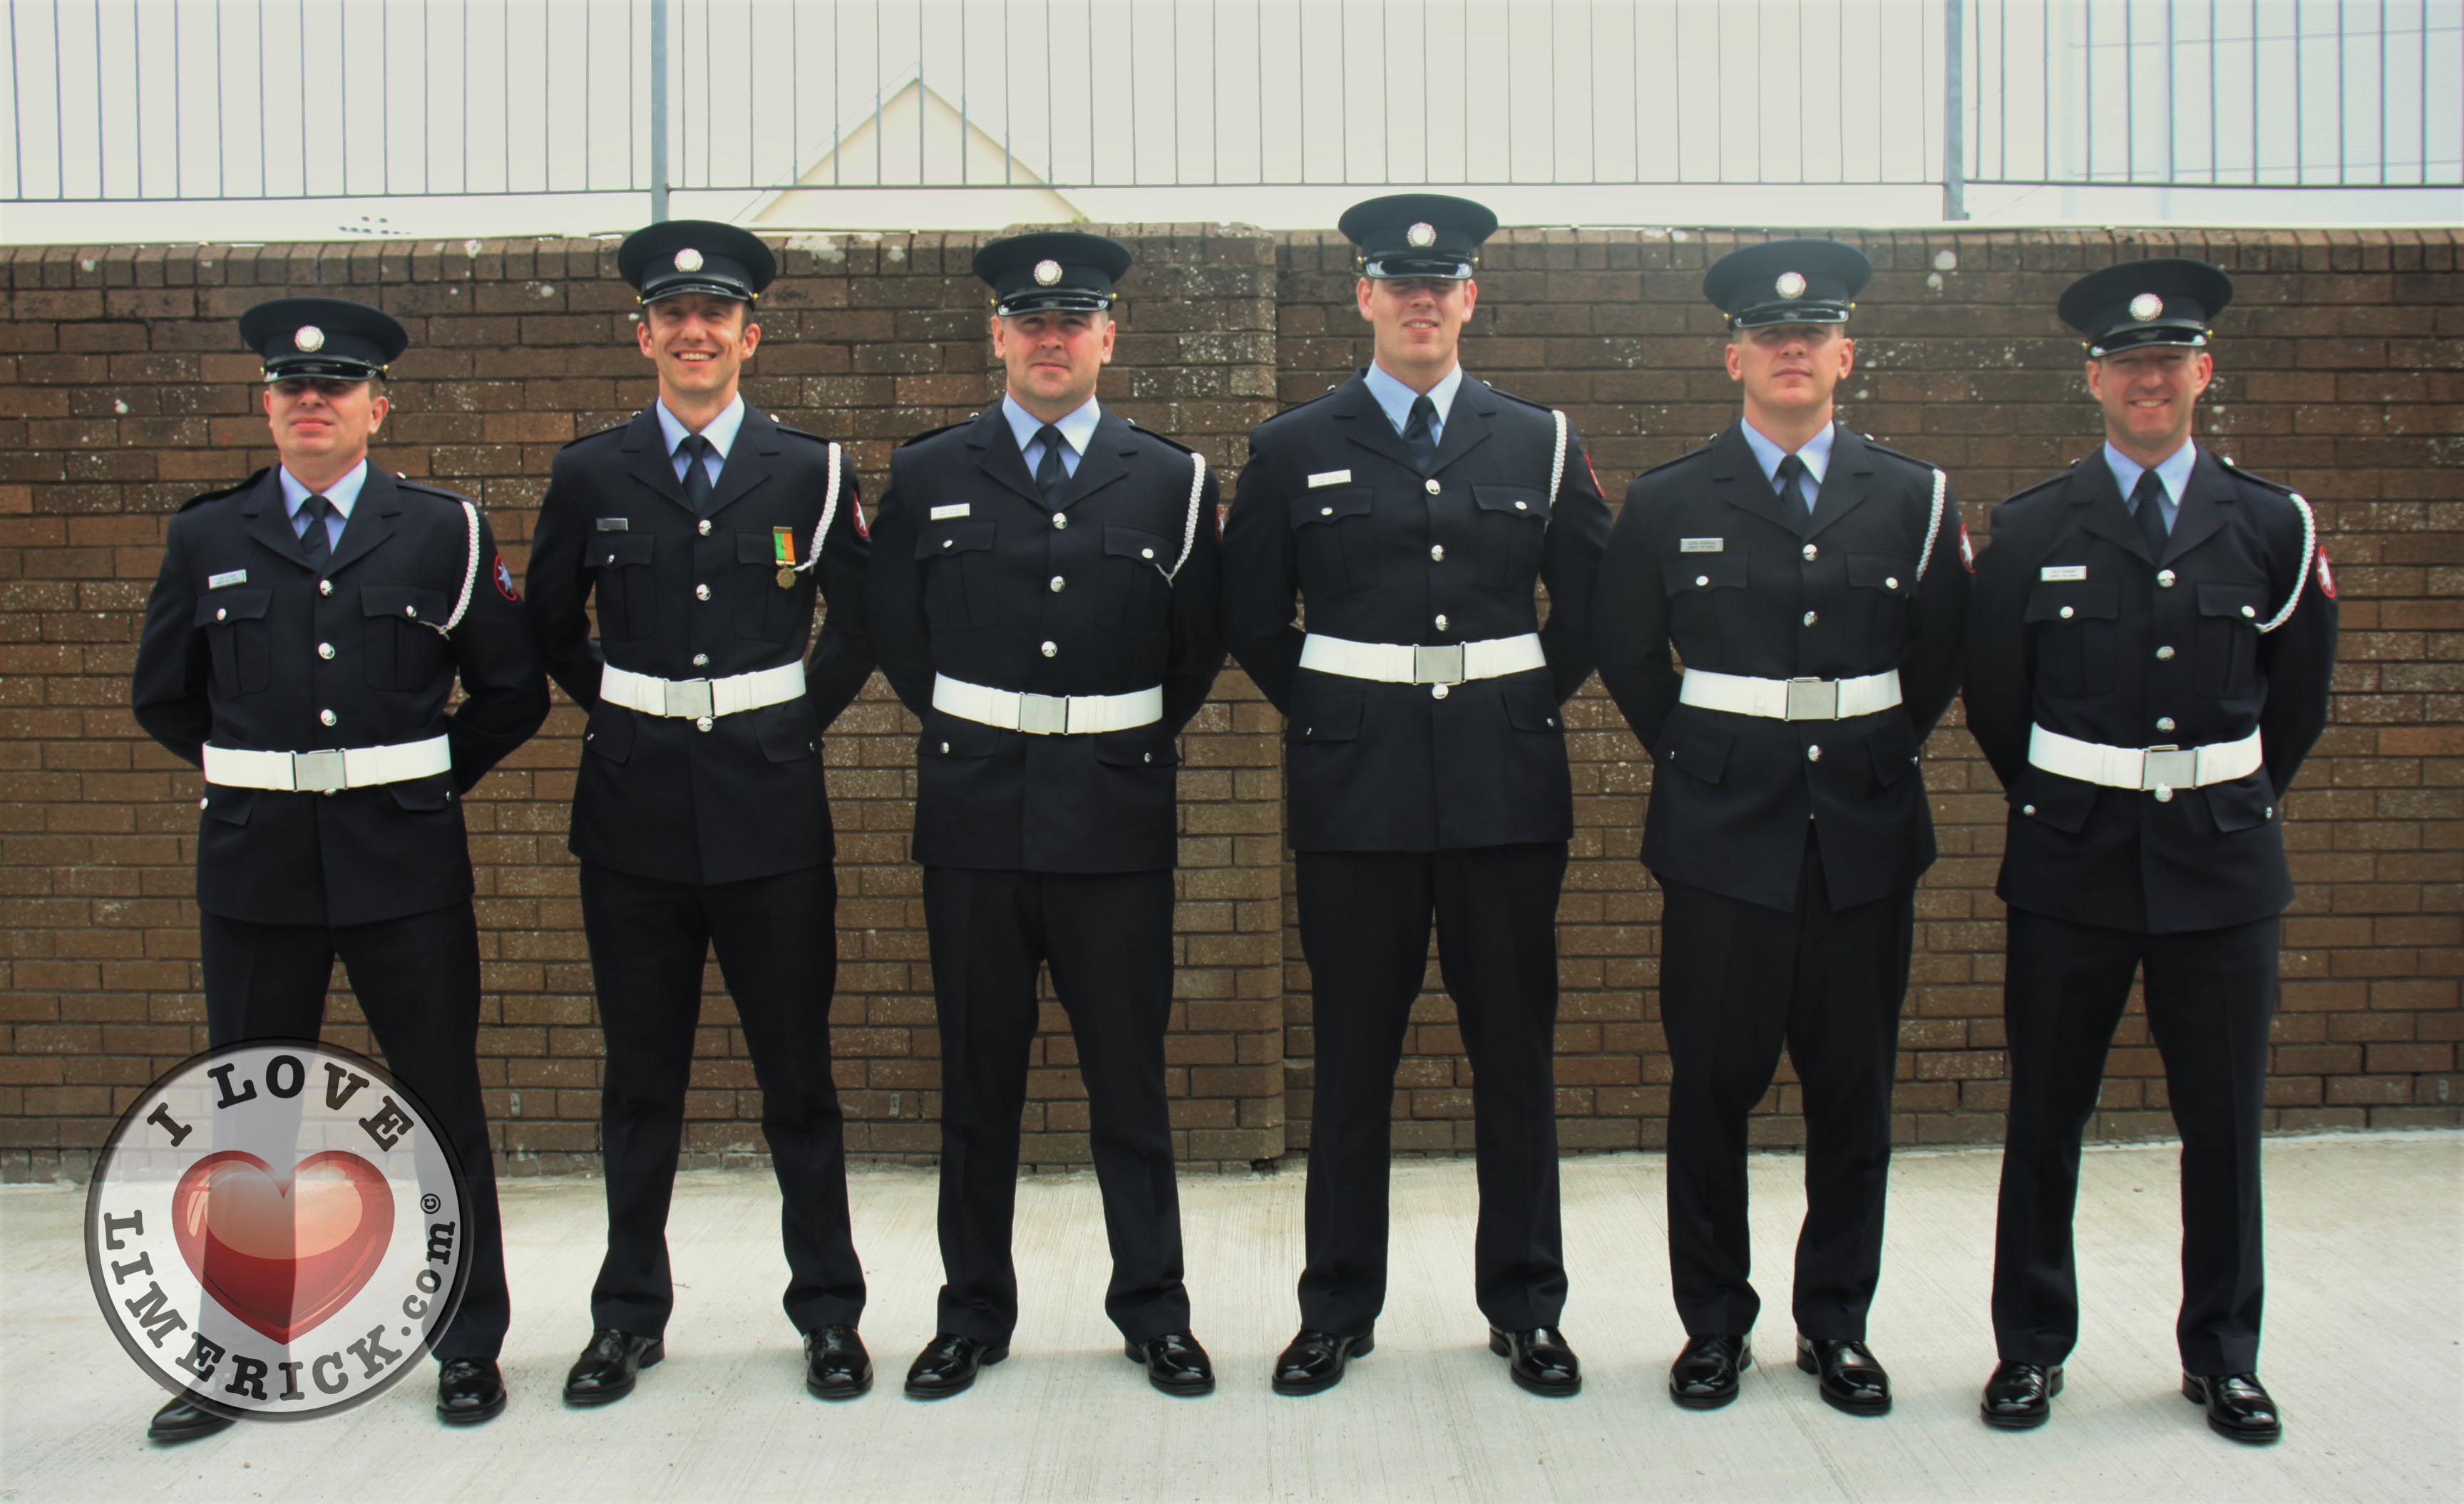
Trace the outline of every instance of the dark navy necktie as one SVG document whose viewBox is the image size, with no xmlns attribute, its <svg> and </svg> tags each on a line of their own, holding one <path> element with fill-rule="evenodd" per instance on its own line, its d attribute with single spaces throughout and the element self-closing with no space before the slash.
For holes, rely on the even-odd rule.
<svg viewBox="0 0 2464 1504">
<path fill-rule="evenodd" d="M 311 562 L 321 564 L 330 556 L 330 541 L 325 519 L 332 504 L 322 494 L 311 494 L 301 504 L 298 514 L 302 523 L 300 540 L 303 552 Z"/>
<path fill-rule="evenodd" d="M 681 479 L 689 500 L 697 513 L 707 512 L 714 488 L 705 460 L 706 456 L 715 452 L 715 447 L 706 436 L 695 433 L 687 435 L 677 446 L 677 452 L 686 458 L 687 463 Z"/>
<path fill-rule="evenodd" d="M 1055 425 L 1047 424 L 1040 427 L 1035 437 L 1044 447 L 1035 473 L 1035 481 L 1047 506 L 1055 506 L 1067 475 L 1063 455 L 1065 441 Z"/>
<path fill-rule="evenodd" d="M 1802 534 L 1811 524 L 1811 508 L 1807 499 L 1807 488 L 1811 479 L 1808 468 L 1797 454 L 1792 453 L 1783 457 L 1777 469 L 1777 487 L 1787 504 L 1792 524 Z"/>
<path fill-rule="evenodd" d="M 2132 492 L 2130 503 L 2151 561 L 2163 558 L 2170 528 L 2164 517 L 2165 489 L 2156 471 L 2152 469 L 2144 470 Z"/>
<path fill-rule="evenodd" d="M 1414 399 L 1402 436 L 1405 443 L 1411 449 L 1418 467 L 1425 475 L 1433 469 L 1439 442 L 1435 432 L 1437 417 L 1433 401 L 1427 394 L 1421 394 Z"/>
</svg>

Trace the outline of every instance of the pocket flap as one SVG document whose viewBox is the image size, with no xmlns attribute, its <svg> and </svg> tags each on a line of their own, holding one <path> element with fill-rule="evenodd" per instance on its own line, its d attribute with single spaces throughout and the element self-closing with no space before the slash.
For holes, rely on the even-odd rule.
<svg viewBox="0 0 2464 1504">
<path fill-rule="evenodd" d="M 929 521 L 918 533 L 914 555 L 917 559 L 986 550 L 994 545 L 996 523 L 990 519 L 953 519 Z"/>
<path fill-rule="evenodd" d="M 1885 713 L 1887 718 L 1869 745 L 1877 783 L 1884 786 L 1893 785 L 1917 771 L 1922 756 L 1913 732 L 1903 715 L 1895 709 Z"/>
<path fill-rule="evenodd" d="M 1295 527 L 1333 521 L 1369 514 L 1375 489 L 1367 486 L 1323 488 L 1306 490 L 1292 497 L 1289 504 L 1291 524 Z"/>
<path fill-rule="evenodd" d="M 361 598 L 363 614 L 371 618 L 393 618 L 443 627 L 451 613 L 452 599 L 442 592 L 418 586 L 396 584 L 371 584 L 362 587 Z"/>
<path fill-rule="evenodd" d="M 1111 766 L 1169 768 L 1178 765 L 1177 750 L 1174 739 L 1160 734 L 1155 727 L 1097 734 L 1091 739 L 1097 761 Z"/>
<path fill-rule="evenodd" d="M 1689 716 L 1673 720 L 1663 740 L 1662 760 L 1666 766 L 1708 783 L 1719 783 L 1734 741 L 1733 735 L 1706 720 Z"/>
<path fill-rule="evenodd" d="M 260 619 L 266 614 L 272 593 L 270 588 L 226 589 L 208 592 L 201 599 L 195 611 L 193 625 L 209 625 L 224 621 Z"/>
<path fill-rule="evenodd" d="M 2118 586 L 2112 581 L 2081 581 L 2039 582 L 2028 598 L 2023 620 L 2032 622 L 2080 619 L 2112 620 L 2118 611 Z"/>
<path fill-rule="evenodd" d="M 2066 834 L 2078 834 L 2093 812 L 2101 786 L 2030 767 L 2005 797 L 2023 818 L 2035 820 Z"/>
<path fill-rule="evenodd" d="M 1358 737 L 1365 703 L 1365 689 L 1353 684 L 1314 682 L 1297 686 L 1287 719 L 1287 741 L 1293 744 L 1350 741 Z"/>
<path fill-rule="evenodd" d="M 1501 687 L 1501 697 L 1509 723 L 1517 730 L 1529 732 L 1554 733 L 1560 730 L 1560 708 L 1551 686 L 1543 678 L 1510 680 Z"/>
<path fill-rule="evenodd" d="M 1160 535 L 1138 529 L 1117 524 L 1106 524 L 1104 549 L 1108 556 L 1122 557 L 1155 564 L 1159 568 L 1166 567 L 1177 554 L 1177 548 Z"/>
<path fill-rule="evenodd" d="M 800 698 L 753 710 L 756 737 L 770 762 L 789 762 L 817 756 L 820 732 L 809 700 Z"/>
<path fill-rule="evenodd" d="M 989 757 L 1001 750 L 1004 739 L 1020 733 L 937 712 L 926 725 L 917 748 L 919 759 L 945 757 Z"/>
<path fill-rule="evenodd" d="M 1549 503 L 1545 491 L 1535 488 L 1522 486 L 1476 484 L 1470 488 L 1475 507 L 1481 511 L 1507 513 L 1545 521 L 1549 513 Z"/>
<path fill-rule="evenodd" d="M 211 787 L 208 793 L 206 802 L 209 816 L 219 822 L 238 826 L 248 824 L 259 790 L 231 787 Z"/>
<path fill-rule="evenodd" d="M 1913 594 L 1916 581 L 1913 561 L 1893 555 L 1874 553 L 1851 553 L 1846 556 L 1847 582 L 1853 587 L 1872 589 L 1904 596 Z"/>
<path fill-rule="evenodd" d="M 2227 582 L 2200 582 L 2197 592 L 2198 608 L 2201 616 L 2238 619 L 2255 623 L 2265 615 L 2268 602 L 2264 591 L 2258 588 Z"/>
<path fill-rule="evenodd" d="M 621 765 L 628 761 L 639 725 L 634 711 L 603 699 L 592 710 L 584 733 L 584 751 Z"/>
<path fill-rule="evenodd" d="M 1672 596 L 1694 591 L 1744 587 L 1748 581 L 1748 556 L 1742 552 L 1724 552 L 1716 555 L 1693 555 L 1663 562 L 1663 576 L 1667 591 Z"/>
<path fill-rule="evenodd" d="M 2203 791 L 2211 818 L 2219 832 L 2230 833 L 2250 829 L 2263 824 L 2273 817 L 2275 797 L 2264 768 L 2244 777 L 2225 784 L 2211 786 Z"/>
<path fill-rule="evenodd" d="M 432 812 L 443 809 L 451 802 L 452 791 L 451 774 L 447 773 L 385 785 L 395 803 L 403 809 L 418 812 Z"/>
<path fill-rule="evenodd" d="M 649 533 L 636 534 L 628 533 L 594 534 L 586 556 L 591 567 L 617 568 L 647 564 L 651 561 L 656 535 Z"/>
</svg>

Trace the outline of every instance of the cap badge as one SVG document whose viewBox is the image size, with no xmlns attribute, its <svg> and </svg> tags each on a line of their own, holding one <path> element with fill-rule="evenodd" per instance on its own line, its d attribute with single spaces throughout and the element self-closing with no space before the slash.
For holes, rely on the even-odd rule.
<svg viewBox="0 0 2464 1504">
<path fill-rule="evenodd" d="M 1056 260 L 1043 259 L 1035 265 L 1032 274 L 1036 283 L 1041 286 L 1049 287 L 1059 283 L 1063 274 L 1063 268 Z"/>
<path fill-rule="evenodd" d="M 700 271 L 704 267 L 705 259 L 702 253 L 695 249 L 689 247 L 677 251 L 672 263 L 676 270 L 683 272 L 693 272 Z"/>
<path fill-rule="evenodd" d="M 2164 311 L 2164 301 L 2154 293 L 2142 293 L 2133 298 L 2128 305 L 2128 312 L 2134 320 L 2145 322 L 2158 317 Z"/>
<path fill-rule="evenodd" d="M 1804 274 L 1791 270 L 1779 275 L 1774 284 L 1776 293 L 1783 298 L 1792 299 L 1801 296 L 1806 291 L 1808 284 Z"/>
<path fill-rule="evenodd" d="M 314 353 L 321 349 L 325 342 L 325 335 L 321 329 L 314 325 L 304 325 L 295 332 L 294 340 L 296 349 L 302 352 Z"/>
<path fill-rule="evenodd" d="M 1434 226 L 1427 222 L 1415 222 L 1407 229 L 1406 238 L 1409 245 L 1415 248 L 1427 248 L 1435 245 L 1437 234 Z"/>
</svg>

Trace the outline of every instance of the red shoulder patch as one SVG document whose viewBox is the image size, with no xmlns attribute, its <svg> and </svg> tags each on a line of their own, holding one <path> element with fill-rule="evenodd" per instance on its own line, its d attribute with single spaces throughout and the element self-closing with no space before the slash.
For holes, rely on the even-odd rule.
<svg viewBox="0 0 2464 1504">
<path fill-rule="evenodd" d="M 2337 591 L 2328 556 L 2324 546 L 2322 542 L 2318 547 L 2317 569 L 2318 581 L 2321 592 L 2326 599 L 2333 599 L 2337 598 Z"/>
<path fill-rule="evenodd" d="M 869 540 L 869 533 L 860 495 L 850 492 L 849 499 L 851 504 L 853 524 L 858 536 Z"/>
<path fill-rule="evenodd" d="M 1595 469 L 1586 451 L 1584 455 L 1587 470 L 1590 474 L 1595 490 L 1605 497 L 1605 490 L 1602 486 L 1597 476 Z"/>
<path fill-rule="evenodd" d="M 495 558 L 493 566 L 493 577 L 498 593 L 510 602 L 518 603 L 520 599 L 509 568 L 499 552 Z"/>
<path fill-rule="evenodd" d="M 1216 539 L 1220 544 L 1222 539 L 1228 507 L 1225 503 L 1220 502 L 1215 510 L 1215 518 Z"/>
<path fill-rule="evenodd" d="M 1975 556 L 1970 536 L 1963 520 L 1959 526 L 1959 553 L 1965 569 L 1972 576 L 1975 570 Z"/>
</svg>

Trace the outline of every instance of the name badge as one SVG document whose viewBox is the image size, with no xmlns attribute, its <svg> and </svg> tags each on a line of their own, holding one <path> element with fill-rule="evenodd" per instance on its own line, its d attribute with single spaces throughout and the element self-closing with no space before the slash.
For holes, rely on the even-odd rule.
<svg viewBox="0 0 2464 1504">
<path fill-rule="evenodd" d="M 1681 539 L 1681 553 L 1687 554 L 1717 553 L 1724 552 L 1725 540 L 1719 537 L 1693 537 Z"/>
<path fill-rule="evenodd" d="M 208 583 L 209 590 L 247 583 L 248 574 L 245 569 L 210 574 Z"/>
<path fill-rule="evenodd" d="M 599 532 L 629 532 L 629 519 L 626 517 L 600 517 L 595 519 L 595 530 Z"/>
<path fill-rule="evenodd" d="M 954 504 L 935 506 L 930 510 L 930 520 L 943 520 L 970 516 L 972 504 L 966 503 Z"/>
<path fill-rule="evenodd" d="M 2084 581 L 2087 578 L 2087 568 L 2083 565 L 2045 566 L 2040 569 L 2040 581 Z"/>
<path fill-rule="evenodd" d="M 1352 470 L 1346 469 L 1312 473 L 1309 475 L 1307 484 L 1310 490 L 1326 486 L 1351 483 L 1353 477 Z"/>
</svg>

